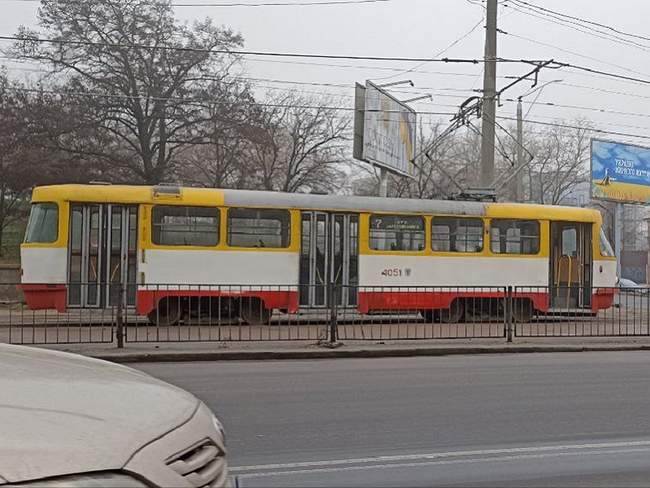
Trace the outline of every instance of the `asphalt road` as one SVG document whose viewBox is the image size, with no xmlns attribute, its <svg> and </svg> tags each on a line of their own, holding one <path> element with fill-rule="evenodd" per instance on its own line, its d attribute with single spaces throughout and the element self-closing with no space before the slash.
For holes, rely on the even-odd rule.
<svg viewBox="0 0 650 488">
<path fill-rule="evenodd" d="M 650 354 L 645 352 L 579 353 L 301 361 L 137 364 L 140 369 L 193 392 L 216 411 L 226 426 L 232 472 L 239 476 L 243 488 L 255 486 L 649 486 L 650 480 Z"/>
</svg>

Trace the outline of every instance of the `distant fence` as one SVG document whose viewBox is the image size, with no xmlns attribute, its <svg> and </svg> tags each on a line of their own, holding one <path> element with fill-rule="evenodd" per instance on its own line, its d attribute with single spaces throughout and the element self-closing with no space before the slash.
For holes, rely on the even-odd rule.
<svg viewBox="0 0 650 488">
<path fill-rule="evenodd" d="M 509 342 L 518 337 L 587 337 L 650 336 L 650 287 L 619 292 L 613 288 L 586 289 L 578 287 L 389 287 L 317 286 L 315 290 L 295 285 L 280 286 L 242 285 L 110 285 L 72 283 L 56 288 L 64 293 L 64 300 L 91 298 L 98 304 L 109 302 L 110 306 L 74 308 L 70 306 L 64 311 L 30 309 L 22 302 L 0 304 L 0 342 L 26 344 L 105 343 L 122 347 L 129 343 L 156 342 L 306 341 L 313 342 L 460 339 L 502 339 Z M 314 306 L 303 305 L 308 296 Z M 15 288 L 15 283 L 0 285 Z M 139 307 L 132 306 L 137 298 Z M 611 303 L 616 292 L 616 303 Z"/>
</svg>

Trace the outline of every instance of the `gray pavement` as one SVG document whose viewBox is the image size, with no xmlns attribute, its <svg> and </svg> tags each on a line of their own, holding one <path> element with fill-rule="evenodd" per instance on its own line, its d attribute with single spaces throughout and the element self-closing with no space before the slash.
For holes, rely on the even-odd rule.
<svg viewBox="0 0 650 488">
<path fill-rule="evenodd" d="M 243 486 L 566 486 L 647 486 L 650 475 L 650 352 L 602 352 L 590 354 L 484 355 L 472 356 L 296 361 L 159 363 L 141 363 L 134 366 L 195 393 L 216 411 L 226 425 L 233 473 L 239 475 Z"/>
</svg>

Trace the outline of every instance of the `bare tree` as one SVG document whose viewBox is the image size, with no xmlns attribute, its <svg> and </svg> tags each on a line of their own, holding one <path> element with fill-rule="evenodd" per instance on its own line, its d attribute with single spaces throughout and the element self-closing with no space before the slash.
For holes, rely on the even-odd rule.
<svg viewBox="0 0 650 488">
<path fill-rule="evenodd" d="M 269 103 L 259 108 L 255 118 L 256 125 L 248 129 L 247 136 L 250 142 L 247 173 L 250 179 L 248 187 L 289 192 L 307 191 L 318 192 L 331 191 L 339 186 L 344 175 L 342 167 L 348 160 L 346 156 L 349 142 L 350 119 L 332 108 L 332 102 L 326 99 L 307 98 L 292 93 L 279 96 L 272 96 Z"/>
<path fill-rule="evenodd" d="M 0 256 L 3 251 L 4 233 L 11 226 L 25 220 L 29 209 L 30 190 L 34 185 L 52 182 L 61 174 L 61 169 L 69 166 L 59 164 L 61 155 L 46 149 L 41 144 L 42 128 L 52 122 L 49 116 L 53 112 L 51 99 L 42 93 L 26 87 L 17 81 L 9 80 L 5 72 L 0 69 Z"/>
<path fill-rule="evenodd" d="M 552 126 L 533 138 L 529 147 L 535 157 L 528 170 L 528 187 L 531 201 L 537 201 L 543 204 L 559 204 L 580 185 L 588 181 L 590 141 L 589 136 L 589 124 L 583 120 L 578 120 L 572 124 L 580 127 L 576 129 L 568 129 Z"/>
<path fill-rule="evenodd" d="M 203 136 L 202 140 L 195 140 L 193 144 L 185 148 L 179 156 L 179 163 L 175 173 L 181 181 L 195 185 L 217 188 L 244 188 L 247 179 L 245 172 L 247 152 L 251 144 L 247 137 L 255 123 L 251 119 L 255 112 L 255 102 L 249 85 L 238 80 L 227 82 L 220 82 L 208 88 L 208 92 L 216 92 L 217 96 L 208 95 L 204 105 L 203 121 L 199 129 Z"/>
<path fill-rule="evenodd" d="M 24 39 L 13 46 L 12 55 L 48 64 L 59 81 L 65 85 L 69 102 L 85 108 L 83 116 L 65 137 L 55 138 L 65 150 L 102 160 L 115 170 L 124 170 L 147 183 L 158 183 L 170 174 L 176 161 L 175 156 L 184 146 L 202 138 L 196 129 L 202 122 L 202 92 L 196 89 L 207 80 L 225 79 L 236 60 L 233 56 L 209 51 L 227 51 L 242 44 L 242 38 L 230 30 L 214 26 L 209 19 L 189 26 L 175 21 L 170 0 L 42 0 L 38 15 L 41 32 L 32 31 L 22 27 L 17 35 Z M 38 42 L 41 36 L 61 42 L 48 43 Z M 92 127 L 98 131 L 97 137 L 89 137 L 88 130 Z"/>
<path fill-rule="evenodd" d="M 431 199 L 447 198 L 459 192 L 458 185 L 467 187 L 468 181 L 472 176 L 471 167 L 473 163 L 471 159 L 473 140 L 477 137 L 472 133 L 452 134 L 441 138 L 445 126 L 441 123 L 437 123 L 430 126 L 421 123 L 417 131 L 417 149 L 419 153 L 426 149 L 430 159 L 423 154 L 419 154 L 414 164 L 412 177 L 407 177 L 395 175 L 390 175 L 388 192 L 390 196 L 402 198 Z M 354 192 L 358 194 L 371 194 L 376 195 L 379 183 L 379 172 L 375 169 L 369 166 L 363 178 L 354 185 Z"/>
</svg>

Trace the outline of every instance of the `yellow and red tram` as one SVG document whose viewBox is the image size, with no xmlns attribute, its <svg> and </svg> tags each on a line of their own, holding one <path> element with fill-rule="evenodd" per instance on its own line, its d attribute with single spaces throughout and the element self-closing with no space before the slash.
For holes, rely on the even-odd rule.
<svg viewBox="0 0 650 488">
<path fill-rule="evenodd" d="M 601 228 L 601 215 L 593 209 L 523 204 L 423 200 L 171 187 L 100 185 L 53 185 L 33 189 L 32 209 L 21 253 L 22 287 L 30 309 L 100 308 L 114 306 L 120 301 L 159 322 L 171 323 L 179 319 L 182 307 L 190 307 L 193 300 L 220 296 L 219 306 L 249 322 L 265 320 L 274 309 L 291 313 L 326 306 L 334 284 L 339 305 L 356 309 L 361 313 L 417 309 L 426 314 L 443 313 L 448 320 L 459 320 L 472 303 L 501 298 L 505 286 L 520 287 L 517 294 L 531 314 L 560 308 L 593 312 L 612 306 L 616 276 L 616 260 Z M 229 301 L 228 297 L 237 298 L 238 309 Z"/>
</svg>

